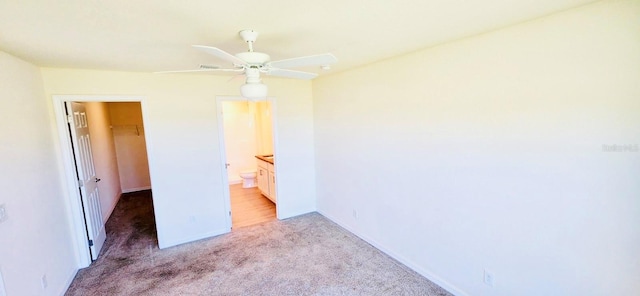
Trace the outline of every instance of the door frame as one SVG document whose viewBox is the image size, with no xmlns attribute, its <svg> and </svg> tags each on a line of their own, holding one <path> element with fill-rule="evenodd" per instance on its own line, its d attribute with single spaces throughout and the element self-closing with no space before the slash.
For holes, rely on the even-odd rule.
<svg viewBox="0 0 640 296">
<path fill-rule="evenodd" d="M 248 99 L 241 96 L 224 96 L 220 95 L 216 97 L 216 105 L 218 121 L 218 131 L 220 149 L 222 164 L 222 182 L 227 186 L 222 186 L 226 210 L 231 213 L 231 200 L 227 169 L 225 164 L 227 163 L 224 129 L 224 117 L 222 107 L 222 101 L 248 101 Z M 276 97 L 267 97 L 266 99 L 271 105 L 271 119 L 273 143 L 273 155 L 277 154 L 278 138 L 276 126 L 277 119 L 277 115 Z M 227 217 L 227 223 L 228 229 L 232 229 L 232 214 Z M 276 203 L 276 218 L 281 220 L 279 208 L 279 203 Z M 274 158 L 274 166 L 277 166 L 278 158 Z M 278 180 L 278 170 L 276 170 L 276 180 Z M 278 196 L 277 189 L 278 191 L 278 186 L 276 186 L 276 196 Z"/>
<path fill-rule="evenodd" d="M 53 95 L 52 97 L 54 114 L 59 143 L 60 151 L 59 152 L 62 158 L 61 169 L 64 171 L 63 178 L 65 194 L 65 200 L 67 211 L 67 218 L 71 225 L 74 251 L 78 268 L 88 267 L 92 262 L 88 243 L 88 238 L 81 201 L 81 197 L 78 188 L 74 157 L 70 139 L 71 135 L 67 126 L 67 119 L 65 109 L 65 102 L 139 102 L 141 106 L 143 121 L 143 125 L 147 126 L 146 108 L 146 97 L 142 96 L 111 96 L 89 95 Z M 145 133 L 146 145 L 150 168 L 152 163 L 149 135 Z"/>
</svg>

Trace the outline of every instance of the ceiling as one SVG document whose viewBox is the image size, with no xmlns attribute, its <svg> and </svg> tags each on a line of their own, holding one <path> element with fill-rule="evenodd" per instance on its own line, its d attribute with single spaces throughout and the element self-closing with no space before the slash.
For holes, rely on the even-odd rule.
<svg viewBox="0 0 640 296">
<path fill-rule="evenodd" d="M 237 33 L 243 29 L 253 29 L 261 33 L 254 47 L 256 51 L 268 53 L 273 60 L 331 52 L 340 60 L 329 72 L 334 73 L 453 40 L 511 25 L 588 3 L 594 0 L 486 0 L 480 1 L 458 0 L 328 0 L 319 1 L 287 0 L 254 1 L 176 0 L 139 1 L 131 0 L 61 0 L 53 1 L 31 0 L 0 0 L 0 49 L 42 67 L 55 67 L 150 72 L 166 70 L 196 69 L 200 63 L 228 67 L 227 63 L 192 48 L 192 44 L 215 46 L 233 53 L 246 51 L 246 46 Z M 323 70 L 315 69 L 320 75 Z"/>
</svg>

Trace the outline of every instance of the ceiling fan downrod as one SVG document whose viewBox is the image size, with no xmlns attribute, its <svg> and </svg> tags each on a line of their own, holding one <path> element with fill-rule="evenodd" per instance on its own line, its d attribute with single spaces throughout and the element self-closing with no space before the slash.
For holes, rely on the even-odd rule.
<svg viewBox="0 0 640 296">
<path fill-rule="evenodd" d="M 239 34 L 244 41 L 248 44 L 249 48 L 249 52 L 253 52 L 253 44 L 256 40 L 258 36 L 259 33 L 253 30 L 243 30 L 239 32 Z"/>
</svg>

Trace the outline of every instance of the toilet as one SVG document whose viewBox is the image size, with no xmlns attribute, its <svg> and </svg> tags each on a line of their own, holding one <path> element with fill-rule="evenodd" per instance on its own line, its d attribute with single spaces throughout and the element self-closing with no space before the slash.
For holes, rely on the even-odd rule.
<svg viewBox="0 0 640 296">
<path fill-rule="evenodd" d="M 239 174 L 243 181 L 242 182 L 242 187 L 245 188 L 252 188 L 257 186 L 256 181 L 256 179 L 257 175 L 256 170 L 245 170 L 247 171 L 243 171 Z"/>
</svg>

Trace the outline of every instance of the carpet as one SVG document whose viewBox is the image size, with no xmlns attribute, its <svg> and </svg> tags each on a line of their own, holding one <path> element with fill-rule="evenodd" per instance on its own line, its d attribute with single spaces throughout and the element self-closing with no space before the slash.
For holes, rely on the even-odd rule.
<svg viewBox="0 0 640 296">
<path fill-rule="evenodd" d="M 157 247 L 151 195 L 150 190 L 122 196 L 107 224 L 107 240 L 99 258 L 88 267 L 79 271 L 65 295 L 452 295 L 445 290 L 393 259 L 319 214 L 313 213 L 285 220 L 268 222 L 235 230 L 228 234 L 161 250 Z"/>
</svg>

